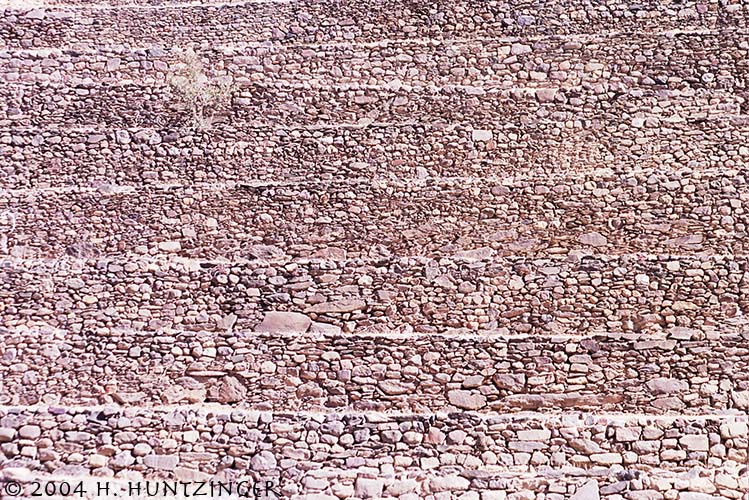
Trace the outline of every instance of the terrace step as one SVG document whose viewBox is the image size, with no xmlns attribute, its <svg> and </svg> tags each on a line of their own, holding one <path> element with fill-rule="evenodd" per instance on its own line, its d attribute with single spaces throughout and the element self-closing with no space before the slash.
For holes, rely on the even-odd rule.
<svg viewBox="0 0 749 500">
<path fill-rule="evenodd" d="M 204 132 L 180 129 L 118 128 L 11 128 L 0 131 L 0 187 L 8 188 L 111 184 L 195 183 L 257 180 L 269 182 L 336 180 L 355 178 L 409 179 L 429 177 L 492 177 L 530 173 L 547 173 L 550 178 L 591 172 L 603 166 L 620 173 L 649 169 L 667 172 L 688 167 L 696 170 L 735 168 L 749 160 L 749 136 L 741 120 L 695 114 L 687 121 L 680 117 L 649 114 L 639 118 L 647 123 L 660 122 L 660 128 L 635 128 L 630 125 L 640 111 L 621 109 L 618 118 L 598 107 L 588 115 L 564 114 L 559 119 L 524 117 L 520 108 L 505 101 L 496 101 L 500 109 L 509 108 L 520 113 L 512 118 L 499 116 L 484 129 L 482 124 L 403 123 L 285 128 L 255 128 L 218 125 Z M 540 117 L 547 108 L 537 108 Z"/>
<path fill-rule="evenodd" d="M 745 89 L 749 49 L 743 41 L 749 36 L 749 30 L 728 29 L 723 31 L 642 34 L 633 46 L 630 32 L 570 39 L 556 36 L 535 39 L 519 38 L 475 40 L 453 40 L 383 41 L 365 45 L 333 44 L 311 48 L 270 44 L 227 46 L 198 49 L 202 70 L 210 77 L 229 76 L 234 80 L 244 80 L 271 85 L 278 81 L 323 86 L 354 84 L 414 86 L 442 86 L 455 85 L 521 87 L 600 85 L 644 86 L 663 85 L 673 88 Z M 182 48 L 103 46 L 97 43 L 93 48 L 13 50 L 0 52 L 0 80 L 29 82 L 93 80 L 102 83 L 164 81 L 188 62 Z"/>
<path fill-rule="evenodd" d="M 294 311 L 308 314 L 313 320 L 338 325 L 350 332 L 360 330 L 441 332 L 452 328 L 533 334 L 554 333 L 590 334 L 607 331 L 650 332 L 677 325 L 699 328 L 733 319 L 749 312 L 749 298 L 745 292 L 749 266 L 746 257 L 718 256 L 578 256 L 540 259 L 518 258 L 492 258 L 484 260 L 457 258 L 390 257 L 374 247 L 369 258 L 344 261 L 313 259 L 274 264 L 261 260 L 246 262 L 201 262 L 184 259 L 156 260 L 135 259 L 109 260 L 58 259 L 54 262 L 6 259 L 0 269 L 0 320 L 5 327 L 45 325 L 77 331 L 105 328 L 212 330 L 224 331 L 231 322 L 238 329 L 254 328 L 268 310 Z M 89 251 L 85 243 L 72 249 L 82 255 Z"/>
<path fill-rule="evenodd" d="M 560 416 L 481 416 L 469 414 L 410 414 L 386 416 L 381 414 L 351 413 L 322 415 L 245 412 L 224 408 L 143 409 L 110 407 L 72 408 L 4 409 L 0 418 L 6 442 L 0 446 L 8 457 L 6 475 L 80 477 L 95 475 L 101 479 L 120 471 L 119 478 L 178 480 L 271 479 L 289 494 L 312 490 L 330 492 L 345 484 L 356 487 L 356 498 L 377 495 L 398 496 L 409 492 L 421 494 L 530 487 L 569 498 L 575 487 L 594 480 L 605 495 L 635 489 L 656 490 L 708 491 L 738 499 L 749 478 L 740 470 L 747 456 L 746 417 L 662 419 L 649 417 L 568 415 Z M 680 498 L 702 498 L 682 493 Z"/>
<path fill-rule="evenodd" d="M 104 330 L 65 331 L 15 329 L 1 332 L 4 340 L 0 353 L 0 403 L 15 405 L 48 404 L 74 406 L 116 402 L 142 407 L 175 404 L 218 402 L 244 408 L 291 412 L 303 410 L 338 412 L 343 410 L 440 412 L 470 410 L 489 412 L 556 411 L 623 412 L 679 415 L 744 413 L 749 407 L 749 334 L 744 326 L 741 333 L 672 328 L 667 338 L 635 334 L 615 334 L 577 338 L 547 336 L 459 335 L 342 334 L 332 327 L 297 316 L 270 314 L 258 329 L 269 333 L 251 333 L 246 331 L 206 332 L 167 332 Z M 278 331 L 281 321 L 288 323 L 296 319 L 296 331 Z"/>
<path fill-rule="evenodd" d="M 420 0 L 413 2 L 356 0 L 340 5 L 333 2 L 294 1 L 284 2 L 191 2 L 169 3 L 112 1 L 90 7 L 82 2 L 58 2 L 51 0 L 49 8 L 35 9 L 22 5 L 1 11 L 0 40 L 13 47 L 60 47 L 78 44 L 100 44 L 103 39 L 111 44 L 202 45 L 206 46 L 254 41 L 272 41 L 276 43 L 365 42 L 392 39 L 450 39 L 457 38 L 553 35 L 564 36 L 586 33 L 595 35 L 608 32 L 639 33 L 674 30 L 744 28 L 749 27 L 747 6 L 741 3 L 701 3 L 690 1 L 675 5 L 655 2 L 638 4 L 598 4 L 594 6 L 579 0 L 568 0 L 551 4 L 529 4 L 517 1 L 497 3 L 462 0 L 445 5 Z M 118 6 L 111 10 L 107 5 Z"/>
<path fill-rule="evenodd" d="M 544 256 L 593 251 L 612 254 L 647 253 L 749 253 L 746 240 L 749 217 L 742 204 L 749 198 L 748 170 L 662 172 L 657 168 L 623 174 L 606 170 L 550 178 L 545 172 L 501 178 L 440 178 L 405 181 L 359 179 L 263 185 L 128 187 L 105 185 L 95 188 L 0 191 L 0 230 L 5 253 L 37 258 L 60 257 L 82 243 L 95 255 L 172 254 L 195 258 L 266 259 L 313 257 L 324 252 L 346 258 L 364 257 L 376 246 L 388 255 L 441 257 Z"/>
<path fill-rule="evenodd" d="M 297 127 L 364 126 L 374 123 L 466 123 L 478 128 L 495 128 L 501 122 L 532 124 L 550 122 L 558 124 L 578 120 L 588 124 L 614 122 L 623 126 L 622 134 L 642 134 L 652 129 L 681 127 L 714 118 L 746 118 L 745 98 L 729 91 L 703 92 L 612 88 L 608 90 L 599 86 L 544 87 L 534 88 L 418 87 L 395 89 L 379 86 L 306 87 L 302 84 L 248 84 L 236 88 L 231 96 L 202 112 L 202 117 L 210 122 L 204 129 L 223 123 L 230 123 L 236 127 Z M 0 125 L 7 127 L 79 127 L 83 126 L 195 128 L 194 107 L 176 88 L 165 84 L 146 85 L 129 82 L 106 84 L 79 81 L 8 85 L 0 89 Z M 677 98 L 684 104 L 676 106 L 664 101 Z M 551 92 L 543 98 L 539 92 Z"/>
<path fill-rule="evenodd" d="M 714 469 L 696 468 L 689 472 L 677 472 L 655 468 L 647 471 L 619 471 L 575 469 L 562 474 L 542 466 L 539 471 L 530 473 L 483 470 L 440 474 L 427 471 L 392 473 L 387 469 L 376 474 L 371 468 L 329 468 L 305 470 L 290 483 L 276 491 L 293 500 L 337 500 L 342 494 L 354 499 L 369 498 L 373 491 L 383 498 L 400 498 L 410 500 L 433 496 L 456 498 L 495 500 L 524 497 L 537 492 L 545 498 L 578 500 L 596 494 L 596 498 L 620 500 L 623 492 L 632 497 L 640 495 L 650 498 L 671 498 L 679 500 L 721 500 L 727 498 L 739 498 L 746 482 L 741 472 L 734 467 Z M 30 496 L 50 482 L 59 488 L 62 483 L 75 486 L 81 485 L 85 492 L 79 498 L 95 499 L 102 494 L 97 491 L 117 491 L 121 497 L 149 492 L 153 495 L 181 492 L 182 484 L 171 480 L 143 480 L 139 473 L 127 473 L 135 480 L 30 473 L 24 468 L 16 468 L 5 474 L 16 482 L 23 476 L 26 496 Z M 244 478 L 222 472 L 214 478 L 213 493 L 227 495 L 244 479 L 248 482 L 240 487 L 241 492 L 273 497 L 275 484 L 272 479 L 257 473 L 255 478 Z M 187 494 L 201 494 L 209 492 L 208 482 L 202 490 L 197 490 L 200 483 L 212 478 L 191 469 L 180 468 L 177 476 L 189 484 Z M 299 487 L 297 481 L 318 486 L 307 489 Z"/>
</svg>

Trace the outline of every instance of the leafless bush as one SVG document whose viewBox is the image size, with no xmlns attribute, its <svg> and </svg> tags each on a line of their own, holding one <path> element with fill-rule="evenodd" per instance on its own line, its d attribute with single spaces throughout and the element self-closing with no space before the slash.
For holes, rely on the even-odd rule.
<svg viewBox="0 0 749 500">
<path fill-rule="evenodd" d="M 182 105 L 189 114 L 189 123 L 192 128 L 203 131 L 211 128 L 219 114 L 224 111 L 230 106 L 233 87 L 229 82 L 216 79 L 212 80 L 205 74 L 201 59 L 191 48 L 184 51 L 182 63 L 177 67 L 177 71 L 169 77 L 168 81 L 174 92 L 180 100 Z"/>
<path fill-rule="evenodd" d="M 8 239 L 8 234 L 14 233 L 16 228 L 16 214 L 9 210 L 0 213 L 0 254 L 4 255 L 9 254 Z"/>
</svg>

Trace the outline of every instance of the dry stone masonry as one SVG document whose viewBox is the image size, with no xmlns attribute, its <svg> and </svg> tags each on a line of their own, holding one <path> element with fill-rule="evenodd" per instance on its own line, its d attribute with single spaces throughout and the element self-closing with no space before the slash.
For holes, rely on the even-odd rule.
<svg viewBox="0 0 749 500">
<path fill-rule="evenodd" d="M 573 489 L 586 488 L 614 496 L 629 491 L 634 483 L 650 496 L 705 498 L 699 494 L 724 498 L 740 498 L 747 481 L 739 475 L 735 464 L 746 460 L 747 423 L 730 418 L 703 418 L 686 423 L 683 419 L 594 417 L 495 417 L 461 414 L 440 414 L 428 421 L 417 415 L 390 415 L 282 414 L 236 410 L 230 412 L 184 406 L 181 410 L 146 411 L 134 408 L 91 407 L 85 410 L 50 406 L 42 410 L 11 410 L 0 417 L 0 449 L 19 458 L 7 462 L 7 468 L 21 468 L 33 461 L 37 470 L 77 476 L 92 474 L 98 478 L 175 478 L 186 481 L 216 477 L 230 478 L 245 470 L 256 477 L 274 478 L 283 495 L 331 490 L 334 498 L 461 496 L 488 498 L 516 498 L 531 489 L 548 489 L 547 498 L 566 498 Z M 665 474 L 671 471 L 708 467 L 708 474 Z"/>
<path fill-rule="evenodd" d="M 74 128 L 28 127 L 0 130 L 0 148 L 4 153 L 3 175 L 9 188 L 48 187 L 57 183 L 65 185 L 126 185 L 181 184 L 187 182 L 214 183 L 261 181 L 266 183 L 373 178 L 409 180 L 442 177 L 490 178 L 505 175 L 535 175 L 546 183 L 551 175 L 563 180 L 565 171 L 572 175 L 606 168 L 633 176 L 636 169 L 655 170 L 660 175 L 673 175 L 686 167 L 694 174 L 707 170 L 737 169 L 749 159 L 749 138 L 741 121 L 729 118 L 671 125 L 662 135 L 649 128 L 629 129 L 630 118 L 619 129 L 620 115 L 611 118 L 610 130 L 600 123 L 575 119 L 574 115 L 561 114 L 559 121 L 473 125 L 403 122 L 284 128 L 247 127 L 236 129 L 220 124 L 207 131 L 179 131 L 157 128 Z"/>
<path fill-rule="evenodd" d="M 664 340 L 642 340 L 639 334 L 579 338 L 493 335 L 480 339 L 467 335 L 405 334 L 340 336 L 340 330 L 297 313 L 269 313 L 254 333 L 177 332 L 170 335 L 138 331 L 103 331 L 71 334 L 69 330 L 5 332 L 7 349 L 1 370 L 5 390 L 3 404 L 101 404 L 134 400 L 156 404 L 197 403 L 239 403 L 243 406 L 284 412 L 302 408 L 314 411 L 349 407 L 364 411 L 428 411 L 492 410 L 498 413 L 531 410 L 557 413 L 558 408 L 616 411 L 626 410 L 635 413 L 697 415 L 720 410 L 721 414 L 740 416 L 749 408 L 749 365 L 746 333 L 738 336 L 674 326 Z"/>
<path fill-rule="evenodd" d="M 250 497 L 331 500 L 382 498 L 445 500 L 749 500 L 749 214 L 749 4 L 743 0 L 590 1 L 214 0 L 7 0 L 0 3 L 0 499 L 30 496 L 36 484 L 87 483 L 89 499 L 101 481 L 118 488 L 216 482 L 254 484 Z"/>
<path fill-rule="evenodd" d="M 386 180 L 336 177 L 333 181 L 214 185 L 197 190 L 194 186 L 159 185 L 140 187 L 110 185 L 37 192 L 33 203 L 23 203 L 30 196 L 28 190 L 7 191 L 0 199 L 0 208 L 6 214 L 0 228 L 6 229 L 7 244 L 18 249 L 25 246 L 28 257 L 54 257 L 82 243 L 89 243 L 94 256 L 116 253 L 169 254 L 206 258 L 279 259 L 284 253 L 298 257 L 365 257 L 375 245 L 388 255 L 454 257 L 479 260 L 496 255 L 562 256 L 571 252 L 622 254 L 640 252 L 665 254 L 682 253 L 687 249 L 744 255 L 749 215 L 744 206 L 749 197 L 748 170 L 679 171 L 666 174 L 654 168 L 624 174 L 601 170 L 590 173 L 570 174 L 563 177 L 539 174 L 486 178 L 455 178 L 433 177 L 410 180 Z M 330 247 L 327 255 L 320 252 L 320 246 Z M 251 206 L 254 217 L 245 216 Z"/>
</svg>

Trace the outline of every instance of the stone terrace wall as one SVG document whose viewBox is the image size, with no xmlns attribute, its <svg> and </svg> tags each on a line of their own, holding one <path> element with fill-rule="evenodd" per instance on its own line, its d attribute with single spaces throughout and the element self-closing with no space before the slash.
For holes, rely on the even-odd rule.
<svg viewBox="0 0 749 500">
<path fill-rule="evenodd" d="M 301 260 L 280 266 L 261 261 L 230 265 L 200 261 L 92 260 L 26 263 L 7 261 L 0 271 L 0 299 L 4 306 L 0 318 L 6 328 L 30 324 L 46 324 L 79 332 L 82 328 L 117 327 L 139 329 L 182 328 L 192 330 L 224 330 L 227 317 L 235 317 L 238 330 L 255 327 L 268 309 L 303 312 L 322 322 L 343 326 L 349 332 L 359 329 L 437 332 L 452 328 L 527 334 L 572 333 L 582 335 L 608 330 L 650 332 L 674 325 L 700 328 L 743 315 L 749 308 L 745 290 L 747 275 L 747 259 L 730 257 L 694 258 L 629 256 L 574 259 L 540 259 L 508 258 L 468 262 L 458 259 L 395 258 L 382 256 L 364 261 Z M 87 252 L 87 246 L 78 246 L 70 251 Z"/>
<path fill-rule="evenodd" d="M 658 175 L 672 175 L 669 170 L 727 168 L 736 168 L 749 158 L 749 140 L 739 120 L 709 119 L 699 124 L 626 130 L 623 120 L 591 124 L 592 129 L 583 129 L 583 120 L 568 120 L 525 125 L 519 122 L 508 122 L 500 128 L 492 127 L 489 141 L 485 131 L 468 126 L 412 123 L 340 127 L 254 128 L 238 130 L 223 125 L 206 132 L 180 132 L 170 129 L 27 129 L 17 128 L 0 131 L 0 167 L 5 175 L 0 182 L 6 188 L 44 187 L 50 185 L 134 184 L 212 182 L 259 180 L 271 182 L 329 179 L 454 176 L 492 177 L 533 173 L 562 181 L 564 172 L 595 171 L 604 165 L 611 172 L 632 172 L 637 168 L 657 170 Z"/>
<path fill-rule="evenodd" d="M 490 179 L 437 178 L 409 181 L 372 181 L 367 178 L 299 184 L 217 186 L 211 189 L 175 186 L 132 189 L 118 186 L 30 193 L 25 190 L 0 194 L 0 230 L 9 249 L 23 250 L 28 257 L 59 257 L 81 243 L 90 247 L 94 255 L 175 253 L 185 257 L 282 260 L 289 257 L 365 258 L 375 245 L 382 254 L 485 259 L 493 255 L 539 257 L 591 251 L 614 254 L 642 252 L 675 253 L 696 250 L 743 255 L 749 220 L 744 206 L 749 198 L 745 170 L 663 172 L 649 169 L 624 175 L 600 171 L 557 178 L 540 174 Z"/>
<path fill-rule="evenodd" d="M 680 2 L 357 1 L 303 0 L 188 3 L 110 0 L 95 4 L 73 1 L 57 6 L 0 8 L 0 482 L 60 479 L 173 480 L 272 479 L 284 497 L 302 500 L 396 497 L 406 500 L 745 500 L 749 487 L 749 336 L 747 332 L 746 167 L 749 156 L 749 6 L 740 1 Z M 170 79 L 184 69 L 187 47 L 194 49 L 210 82 L 231 83 L 229 96 L 208 110 L 202 125 Z"/>
<path fill-rule="evenodd" d="M 601 84 L 687 88 L 745 89 L 749 42 L 738 34 L 749 35 L 748 30 L 741 31 L 652 34 L 639 36 L 637 44 L 628 45 L 628 34 L 575 37 L 543 37 L 536 40 L 512 39 L 478 41 L 389 41 L 364 45 L 356 44 L 307 46 L 275 45 L 224 47 L 199 51 L 206 73 L 212 76 L 228 76 L 257 83 L 303 82 L 320 85 L 350 84 L 361 85 L 378 85 L 427 86 L 465 85 L 509 87 L 545 87 L 553 85 L 568 87 Z M 0 53 L 0 78 L 10 81 L 31 82 L 61 81 L 73 82 L 88 78 L 104 83 L 128 80 L 152 82 L 162 81 L 183 64 L 182 49 L 130 48 L 117 45 L 100 49 L 7 50 Z"/>
<path fill-rule="evenodd" d="M 706 340 L 700 331 L 674 327 L 666 340 L 638 340 L 638 335 L 579 338 L 518 338 L 459 336 L 343 336 L 322 331 L 336 330 L 327 325 L 313 322 L 310 335 L 228 332 L 221 335 L 184 332 L 154 333 L 87 330 L 75 336 L 61 332 L 4 332 L 6 351 L 0 369 L 0 401 L 4 404 L 92 404 L 136 401 L 141 405 L 212 402 L 281 412 L 351 408 L 358 411 L 398 411 L 417 412 L 480 410 L 508 413 L 526 410 L 556 411 L 566 409 L 692 415 L 721 410 L 743 414 L 749 407 L 749 352 L 747 336 L 711 333 Z"/>
<path fill-rule="evenodd" d="M 244 470 L 243 477 L 276 477 L 289 495 L 301 488 L 319 490 L 331 487 L 366 497 L 379 496 L 387 486 L 390 496 L 417 495 L 453 491 L 502 489 L 505 494 L 513 492 L 512 482 L 501 480 L 501 471 L 540 470 L 536 480 L 559 470 L 598 468 L 604 479 L 603 495 L 647 488 L 633 481 L 641 476 L 633 467 L 645 465 L 667 470 L 709 465 L 716 475 L 677 483 L 653 480 L 656 489 L 671 497 L 679 490 L 713 491 L 725 498 L 738 498 L 747 480 L 734 475 L 736 468 L 746 460 L 747 425 L 745 420 L 711 418 L 689 423 L 676 419 L 623 419 L 596 417 L 528 418 L 523 420 L 452 414 L 425 421 L 408 417 L 344 415 L 308 416 L 235 411 L 231 413 L 186 409 L 149 414 L 137 409 L 76 410 L 51 407 L 37 411 L 9 412 L 0 417 L 0 449 L 15 451 L 42 470 L 62 475 L 92 474 L 104 479 L 125 468 L 132 470 L 130 477 L 146 476 L 177 479 L 206 478 L 217 472 L 225 477 Z M 565 484 L 558 479 L 535 485 L 534 491 L 551 493 L 545 498 L 565 498 Z M 431 477 L 417 476 L 399 482 L 394 475 L 416 469 L 428 471 Z M 188 457 L 203 463 L 200 471 L 180 465 Z M 312 465 L 326 465 L 327 475 L 314 477 Z M 484 466 L 494 472 L 472 475 L 471 471 Z M 219 464 L 226 468 L 222 474 L 210 464 Z M 464 471 L 462 475 L 454 474 L 458 463 Z M 332 470 L 350 479 L 342 482 Z"/>
<path fill-rule="evenodd" d="M 162 2 L 153 2 L 161 7 L 158 17 L 153 15 L 154 9 L 130 9 L 113 16 L 105 9 L 80 7 L 47 12 L 43 9 L 2 11 L 1 38 L 14 46 L 46 48 L 80 43 L 89 44 L 105 39 L 112 44 L 186 45 L 202 43 L 213 45 L 239 42 L 272 40 L 287 43 L 317 43 L 329 41 L 366 42 L 388 39 L 488 37 L 558 35 L 587 33 L 596 34 L 609 31 L 642 32 L 677 30 L 685 26 L 712 29 L 749 27 L 749 12 L 743 3 L 706 3 L 691 1 L 671 5 L 650 1 L 635 5 L 623 2 L 582 6 L 580 1 L 569 0 L 547 4 L 529 4 L 515 1 L 494 3 L 477 0 L 462 0 L 458 2 L 412 2 L 406 5 L 398 1 L 359 1 L 332 4 L 309 1 L 279 2 L 234 2 L 222 7 L 190 6 L 178 2 L 173 9 Z"/>
<path fill-rule="evenodd" d="M 744 120 L 744 115 L 738 115 L 746 98 L 728 95 L 722 100 L 720 93 L 712 95 L 712 103 L 695 102 L 690 91 L 684 91 L 684 111 L 697 111 L 691 122 L 678 115 L 679 107 L 660 113 L 653 113 L 652 100 L 639 98 L 644 94 L 634 90 L 625 94 L 601 89 L 590 92 L 579 88 L 568 88 L 569 99 L 561 90 L 544 88 L 518 93 L 501 89 L 473 93 L 472 88 L 418 89 L 392 89 L 380 86 L 359 88 L 346 86 L 315 88 L 311 96 L 305 96 L 304 84 L 272 87 L 261 84 L 254 84 L 234 99 L 231 110 L 216 109 L 214 115 L 217 122 L 258 127 L 323 129 L 327 126 L 352 126 L 365 127 L 371 124 L 412 124 L 424 121 L 435 112 L 444 111 L 443 120 L 458 125 L 470 120 L 475 128 L 488 128 L 495 120 L 508 121 L 514 125 L 497 128 L 518 128 L 521 123 L 530 126 L 540 123 L 554 124 L 559 129 L 565 121 L 580 119 L 585 123 L 620 123 L 626 126 L 619 137 L 625 139 L 688 127 L 698 128 L 705 120 Z M 188 108 L 171 87 L 142 85 L 132 83 L 71 86 L 54 82 L 49 84 L 22 84 L 4 89 L 3 123 L 21 127 L 39 127 L 49 120 L 77 127 L 106 123 L 113 127 L 127 128 L 169 124 L 187 127 Z M 568 114 L 580 97 L 586 100 L 591 95 L 590 109 L 576 115 Z M 549 103 L 534 116 L 527 114 L 538 107 L 535 100 Z M 620 95 L 633 100 L 631 107 L 615 102 Z M 610 101 L 596 105 L 595 100 Z M 626 111 L 629 116 L 619 116 Z"/>
</svg>

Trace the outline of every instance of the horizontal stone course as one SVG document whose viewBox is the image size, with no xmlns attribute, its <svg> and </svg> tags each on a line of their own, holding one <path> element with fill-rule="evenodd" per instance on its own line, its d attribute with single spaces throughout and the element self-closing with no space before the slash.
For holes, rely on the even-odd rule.
<svg viewBox="0 0 749 500">
<path fill-rule="evenodd" d="M 673 88 L 745 89 L 744 75 L 748 71 L 749 31 L 718 31 L 641 35 L 633 46 L 629 33 L 575 38 L 553 37 L 528 40 L 524 38 L 472 41 L 455 40 L 385 41 L 367 45 L 321 45 L 316 47 L 258 46 L 233 46 L 199 50 L 203 71 L 210 76 L 229 76 L 233 79 L 272 84 L 279 82 L 303 82 L 316 85 L 355 84 L 413 86 L 472 85 L 476 86 L 567 87 L 583 85 L 666 86 Z M 188 60 L 180 49 L 142 48 L 132 49 L 116 46 L 84 50 L 76 49 L 24 50 L 0 52 L 0 80 L 15 82 L 93 80 L 101 83 L 128 80 L 136 82 L 164 81 Z"/>
<path fill-rule="evenodd" d="M 444 176 L 489 177 L 530 172 L 555 176 L 594 169 L 598 165 L 624 172 L 646 167 L 665 171 L 687 167 L 696 169 L 737 167 L 749 160 L 749 140 L 741 121 L 707 116 L 703 122 L 661 124 L 660 128 L 631 128 L 633 117 L 623 108 L 618 116 L 596 107 L 589 115 L 564 114 L 561 119 L 530 119 L 526 124 L 521 114 L 488 124 L 485 130 L 481 124 L 406 123 L 364 126 L 275 129 L 220 125 L 203 132 L 182 129 L 116 128 L 75 129 L 48 127 L 36 129 L 11 128 L 0 131 L 0 169 L 4 174 L 0 180 L 2 188 L 16 188 L 77 185 L 88 186 L 94 183 L 145 184 L 263 180 L 268 182 L 352 178 L 416 178 Z M 476 130 L 492 133 L 491 141 L 474 140 Z M 658 107 L 657 100 L 641 106 Z M 521 112 L 518 106 L 509 108 Z"/>
<path fill-rule="evenodd" d="M 698 477 L 690 472 L 674 472 L 655 469 L 644 471 L 598 471 L 588 477 L 584 469 L 576 469 L 568 476 L 541 466 L 541 472 L 530 473 L 469 471 L 445 473 L 409 472 L 391 474 L 387 468 L 378 478 L 371 468 L 364 467 L 355 469 L 312 469 L 294 478 L 294 484 L 286 484 L 279 493 L 294 500 L 338 500 L 342 494 L 357 500 L 378 495 L 384 498 L 400 498 L 408 500 L 437 496 L 451 498 L 461 496 L 478 500 L 511 500 L 530 499 L 577 500 L 590 497 L 620 500 L 622 491 L 631 496 L 644 496 L 655 499 L 674 498 L 681 500 L 721 500 L 725 498 L 738 498 L 745 482 L 734 467 L 715 469 L 697 468 Z M 84 477 L 83 484 L 89 495 L 81 498 L 93 498 L 100 485 L 108 484 L 112 491 L 118 490 L 122 496 L 129 494 L 131 484 L 136 492 L 138 483 L 146 493 L 146 482 L 152 495 L 168 490 L 168 494 L 183 487 L 177 480 L 142 480 L 139 472 L 128 472 L 136 480 Z M 36 473 L 20 467 L 7 469 L 4 474 L 12 481 L 23 481 L 26 494 L 30 496 L 36 489 L 35 481 L 59 485 L 64 482 L 70 483 L 70 477 Z M 244 485 L 250 490 L 255 483 L 260 493 L 264 491 L 264 479 L 238 478 L 224 474 L 214 479 L 214 491 L 226 494 L 226 489 L 219 490 L 218 481 L 228 485 L 230 480 L 249 480 Z M 191 469 L 179 468 L 179 477 L 184 481 L 193 481 L 187 491 L 193 494 L 204 477 Z M 208 483 L 198 493 L 208 492 Z M 304 488 L 297 486 L 301 482 Z"/>
<path fill-rule="evenodd" d="M 743 412 L 749 409 L 749 352 L 746 335 L 673 328 L 667 338 L 650 338 L 637 335 L 613 335 L 584 338 L 542 337 L 411 336 L 365 335 L 268 333 L 256 334 L 244 331 L 220 333 L 97 331 L 69 332 L 5 331 L 0 370 L 0 403 L 16 405 L 44 404 L 83 405 L 117 402 L 130 405 L 146 406 L 214 402 L 246 408 L 290 412 L 302 410 L 411 411 L 422 412 L 457 411 L 504 412 L 576 410 L 686 415 Z M 328 325 L 312 323 L 312 331 L 337 330 Z"/>
<path fill-rule="evenodd" d="M 232 2 L 228 5 L 176 5 L 172 8 L 160 8 L 156 17 L 152 8 L 123 7 L 112 10 L 95 8 L 76 2 L 51 2 L 81 7 L 40 9 L 18 8 L 1 10 L 0 37 L 16 47 L 57 47 L 79 43 L 96 45 L 103 39 L 113 44 L 212 45 L 253 41 L 270 41 L 289 44 L 337 41 L 354 42 L 422 38 L 436 39 L 576 34 L 580 33 L 665 31 L 676 29 L 720 29 L 749 26 L 749 13 L 742 3 L 704 3 L 690 1 L 675 5 L 652 2 L 633 5 L 621 3 L 591 5 L 575 0 L 538 5 L 517 2 L 491 3 L 469 0 L 437 5 L 422 0 L 405 5 L 397 1 L 368 2 L 359 0 L 342 5 L 310 1 L 272 2 Z"/>
<path fill-rule="evenodd" d="M 388 257 L 375 245 L 369 258 L 344 261 L 316 259 L 273 264 L 260 260 L 243 263 L 135 259 L 129 260 L 61 259 L 56 262 L 6 259 L 0 272 L 0 319 L 5 327 L 42 324 L 79 331 L 102 327 L 158 330 L 171 327 L 189 330 L 223 330 L 231 317 L 238 328 L 253 328 L 268 310 L 307 312 L 313 320 L 339 325 L 348 330 L 439 332 L 451 328 L 534 334 L 546 332 L 584 335 L 604 330 L 655 331 L 676 325 L 696 328 L 742 316 L 749 307 L 744 285 L 748 276 L 746 257 L 705 257 L 591 256 L 547 259 L 495 258 L 485 262 L 452 258 Z M 84 243 L 69 250 L 83 256 L 91 249 Z"/>
<path fill-rule="evenodd" d="M 278 85 L 252 84 L 235 88 L 231 96 L 204 110 L 203 117 L 212 121 L 202 129 L 208 130 L 219 124 L 231 124 L 235 126 L 281 128 L 339 126 L 365 126 L 375 123 L 468 123 L 479 129 L 498 129 L 498 122 L 508 122 L 501 128 L 516 127 L 520 124 L 553 123 L 560 128 L 564 122 L 579 120 L 597 129 L 612 121 L 624 126 L 619 133 L 625 138 L 699 124 L 713 118 L 746 120 L 746 98 L 729 92 L 708 93 L 662 89 L 609 89 L 596 85 L 552 89 L 551 93 L 539 101 L 539 90 L 465 87 L 418 87 L 394 89 L 380 86 L 359 88 L 353 86 L 315 87 L 313 92 L 298 85 Z M 165 84 L 145 85 L 125 81 L 115 84 L 87 84 L 82 82 L 31 84 L 12 84 L 0 89 L 0 96 L 5 98 L 0 109 L 0 125 L 7 127 L 77 127 L 86 126 L 178 128 L 196 128 L 192 115 L 193 105 L 177 89 Z M 681 105 L 667 104 L 667 100 L 683 96 Z"/>
<path fill-rule="evenodd" d="M 631 480 L 641 478 L 662 495 L 672 489 L 671 499 L 679 490 L 721 492 L 739 491 L 747 479 L 737 473 L 746 458 L 746 421 L 734 419 L 682 419 L 624 418 L 615 416 L 491 417 L 416 414 L 391 416 L 350 413 L 330 415 L 281 414 L 186 408 L 178 409 L 67 408 L 52 407 L 35 410 L 4 409 L 0 425 L 14 436 L 0 445 L 10 467 L 70 476 L 91 475 L 106 478 L 131 468 L 130 478 L 193 479 L 270 478 L 291 494 L 303 490 L 331 491 L 335 471 L 349 470 L 349 479 L 342 484 L 357 484 L 362 498 L 363 478 L 370 478 L 381 492 L 389 487 L 389 495 L 509 488 L 526 471 L 534 471 L 536 490 L 554 492 L 563 472 L 567 478 L 583 477 L 586 483 L 593 479 L 609 494 L 628 489 Z M 696 467 L 698 471 L 708 468 L 702 479 L 678 474 Z M 728 474 L 734 482 L 713 482 L 714 474 Z M 34 439 L 19 436 L 32 429 L 39 432 Z M 405 483 L 392 480 L 419 471 Z M 567 491 L 555 490 L 562 499 Z"/>
<path fill-rule="evenodd" d="M 0 192 L 0 225 L 6 254 L 29 257 L 60 257 L 79 245 L 88 246 L 91 255 L 174 254 L 197 258 L 262 259 L 271 260 L 326 255 L 335 258 L 365 257 L 375 245 L 388 255 L 446 256 L 485 259 L 494 256 L 526 255 L 539 256 L 585 251 L 615 254 L 712 252 L 743 254 L 749 221 L 744 205 L 749 198 L 746 170 L 661 172 L 658 168 L 623 174 L 604 170 L 555 178 L 540 174 L 490 179 L 430 179 L 410 181 L 368 181 L 314 182 L 274 185 L 189 186 L 136 188 L 105 185 L 95 188 L 37 192 L 24 190 Z M 36 202 L 28 206 L 29 196 Z"/>
</svg>

